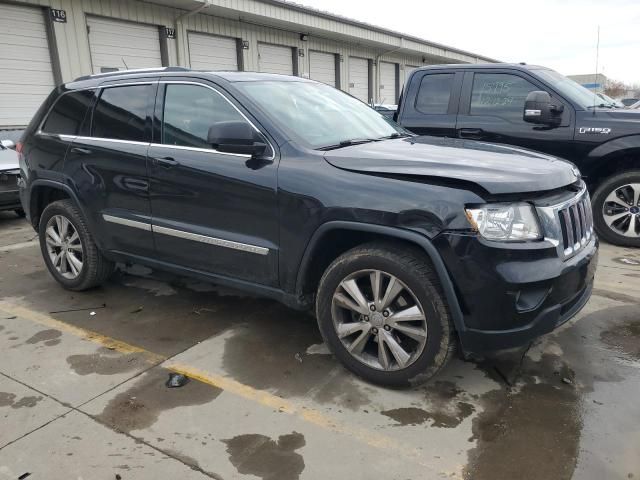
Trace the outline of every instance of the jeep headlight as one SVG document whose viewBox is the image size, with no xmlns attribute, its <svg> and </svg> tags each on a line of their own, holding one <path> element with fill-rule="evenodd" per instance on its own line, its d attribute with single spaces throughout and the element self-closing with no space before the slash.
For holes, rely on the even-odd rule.
<svg viewBox="0 0 640 480">
<path fill-rule="evenodd" d="M 540 226 L 534 209 L 531 205 L 523 203 L 506 204 L 487 204 L 472 208 L 466 208 L 466 215 L 473 228 L 484 238 L 495 241 L 516 241 L 537 240 L 542 238 Z"/>
</svg>

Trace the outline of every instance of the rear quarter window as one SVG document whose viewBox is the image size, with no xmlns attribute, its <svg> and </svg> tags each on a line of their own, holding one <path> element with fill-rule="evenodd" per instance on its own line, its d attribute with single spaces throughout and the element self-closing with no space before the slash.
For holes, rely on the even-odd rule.
<svg viewBox="0 0 640 480">
<path fill-rule="evenodd" d="M 91 90 L 83 90 L 64 94 L 57 100 L 45 121 L 42 128 L 43 133 L 69 135 L 77 135 L 81 133 L 81 128 L 93 99 L 95 91 Z"/>
</svg>

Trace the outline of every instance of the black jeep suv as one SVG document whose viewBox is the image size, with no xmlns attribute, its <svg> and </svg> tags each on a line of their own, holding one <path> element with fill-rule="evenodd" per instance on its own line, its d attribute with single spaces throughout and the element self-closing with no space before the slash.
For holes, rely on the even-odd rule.
<svg viewBox="0 0 640 480">
<path fill-rule="evenodd" d="M 466 64 L 427 66 L 413 71 L 406 83 L 396 116 L 401 125 L 417 134 L 471 139 L 520 146 L 564 158 L 578 166 L 593 197 L 594 226 L 600 237 L 618 245 L 640 247 L 640 110 L 623 110 L 615 107 L 573 81 L 548 68 L 519 64 Z"/>
<path fill-rule="evenodd" d="M 22 173 L 21 196 L 25 211 L 39 233 L 43 259 L 54 278 L 68 289 L 83 290 L 104 283 L 117 262 L 134 262 L 259 293 L 299 309 L 315 309 L 321 333 L 336 356 L 352 371 L 374 382 L 389 385 L 411 384 L 428 378 L 444 365 L 458 342 L 465 353 L 520 345 L 556 327 L 576 314 L 590 298 L 597 254 L 588 194 L 575 167 L 565 161 L 532 152 L 471 141 L 412 136 L 358 100 L 334 88 L 302 78 L 253 73 L 213 73 L 168 69 L 88 76 L 55 89 L 38 112 L 18 145 Z"/>
</svg>

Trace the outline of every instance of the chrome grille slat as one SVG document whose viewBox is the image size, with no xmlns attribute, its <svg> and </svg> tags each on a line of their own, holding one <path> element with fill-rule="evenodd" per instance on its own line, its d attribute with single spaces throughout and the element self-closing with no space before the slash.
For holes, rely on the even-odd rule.
<svg viewBox="0 0 640 480">
<path fill-rule="evenodd" d="M 579 252 L 589 241 L 593 234 L 593 220 L 589 196 L 585 188 L 573 199 L 557 207 L 557 219 L 560 224 L 560 231 L 564 233 L 558 238 L 563 258 L 568 258 Z"/>
</svg>

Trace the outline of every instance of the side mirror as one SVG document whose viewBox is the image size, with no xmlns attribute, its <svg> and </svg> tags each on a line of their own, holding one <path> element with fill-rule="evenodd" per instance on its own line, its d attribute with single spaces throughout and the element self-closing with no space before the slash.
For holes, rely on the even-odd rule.
<svg viewBox="0 0 640 480">
<path fill-rule="evenodd" d="M 15 143 L 11 140 L 4 139 L 6 140 L 0 140 L 0 144 L 6 149 L 10 149 L 14 150 L 17 148 L 16 147 Z"/>
<path fill-rule="evenodd" d="M 241 121 L 220 121 L 209 127 L 207 141 L 212 147 L 221 152 L 260 156 L 265 153 L 267 146 L 262 140 L 258 134 L 247 122 Z"/>
<path fill-rule="evenodd" d="M 564 107 L 562 104 L 558 106 L 551 103 L 551 97 L 549 93 L 545 91 L 532 91 L 527 96 L 524 107 L 523 118 L 525 122 L 537 124 L 554 126 L 560 124 L 562 114 Z"/>
</svg>

